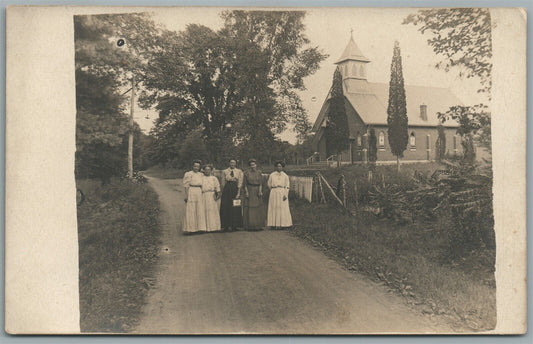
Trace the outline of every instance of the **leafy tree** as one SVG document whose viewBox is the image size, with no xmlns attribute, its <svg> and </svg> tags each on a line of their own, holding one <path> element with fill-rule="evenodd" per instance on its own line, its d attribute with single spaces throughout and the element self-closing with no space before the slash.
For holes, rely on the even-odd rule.
<svg viewBox="0 0 533 344">
<path fill-rule="evenodd" d="M 204 163 L 209 162 L 208 152 L 201 131 L 197 129 L 190 132 L 188 134 L 180 147 L 180 158 L 182 162 L 182 167 L 190 165 L 196 159 L 200 159 Z"/>
<path fill-rule="evenodd" d="M 149 38 L 156 31 L 146 15 L 135 14 L 115 15 L 74 16 L 75 36 L 76 100 L 76 164 L 75 173 L 78 178 L 97 178 L 106 183 L 112 177 L 123 173 L 127 160 L 127 146 L 125 140 L 129 132 L 133 131 L 137 136 L 141 132 L 137 126 L 130 127 L 125 109 L 124 85 L 127 81 L 127 68 L 139 65 L 132 62 L 144 60 L 131 49 L 120 49 L 116 44 L 116 37 L 126 37 L 126 42 L 140 40 L 139 36 L 147 35 L 142 41 L 142 46 L 148 46 Z M 138 25 L 146 30 L 137 28 Z"/>
<path fill-rule="evenodd" d="M 461 143 L 463 147 L 463 155 L 466 162 L 472 164 L 475 162 L 475 157 L 474 136 L 480 136 L 484 138 L 480 141 L 487 147 L 490 147 L 490 115 L 487 111 L 487 107 L 483 105 L 467 106 L 462 106 L 459 105 L 451 107 L 446 113 L 437 113 L 442 122 L 451 119 L 457 121 L 460 126 L 457 130 L 457 132 L 462 138 Z"/>
<path fill-rule="evenodd" d="M 142 98 L 144 106 L 155 106 L 161 116 L 156 126 L 166 126 L 167 117 L 175 120 L 186 113 L 190 123 L 201 129 L 212 160 L 221 160 L 222 150 L 236 146 L 254 155 L 270 150 L 277 134 L 284 130 L 287 122 L 292 123 L 297 130 L 306 130 L 305 112 L 295 91 L 304 89 L 303 79 L 317 70 L 320 62 L 327 56 L 320 53 L 316 47 L 308 47 L 309 41 L 303 34 L 303 17 L 306 12 L 290 11 L 228 11 L 223 13 L 224 25 L 218 32 L 201 25 L 190 25 L 181 33 L 164 32 L 160 38 L 160 45 L 166 48 L 154 56 L 147 68 L 145 88 Z M 229 131 L 227 124 L 232 124 Z M 174 127 L 178 132 L 180 127 Z"/>
<path fill-rule="evenodd" d="M 328 125 L 325 132 L 328 154 L 334 153 L 337 154 L 337 160 L 339 165 L 341 152 L 349 148 L 349 130 L 348 121 L 345 108 L 345 100 L 343 92 L 342 77 L 339 67 L 337 67 L 334 73 L 331 91 L 331 97 L 329 101 L 329 107 L 327 117 L 328 121 Z"/>
<path fill-rule="evenodd" d="M 436 161 L 440 161 L 444 159 L 446 154 L 446 139 L 444 127 L 441 123 L 437 126 L 438 136 L 436 143 Z"/>
<path fill-rule="evenodd" d="M 435 67 L 442 68 L 447 71 L 454 69 L 459 69 L 459 75 L 469 78 L 479 77 L 482 85 L 479 91 L 489 94 L 491 87 L 492 51 L 491 28 L 491 16 L 488 8 L 440 8 L 420 10 L 404 19 L 403 24 L 412 24 L 419 27 L 419 31 L 423 34 L 428 33 L 431 37 L 427 41 L 437 55 L 443 55 L 443 59 Z"/>
<path fill-rule="evenodd" d="M 392 153 L 397 157 L 397 169 L 400 170 L 400 157 L 403 157 L 403 153 L 407 147 L 408 139 L 408 122 L 406 106 L 406 100 L 402 67 L 400 49 L 398 41 L 395 41 L 391 66 L 391 76 L 389 90 L 389 98 L 387 112 L 388 134 L 388 138 Z"/>
<path fill-rule="evenodd" d="M 491 21 L 490 10 L 486 8 L 453 8 L 449 9 L 434 9 L 420 10 L 416 13 L 408 16 L 403 23 L 419 26 L 419 30 L 422 34 L 429 33 L 432 37 L 427 41 L 436 54 L 444 56 L 442 60 L 435 67 L 442 68 L 447 71 L 454 69 L 459 71 L 459 77 L 466 76 L 467 78 L 478 77 L 481 85 L 477 92 L 485 93 L 490 100 L 491 84 L 492 58 Z M 490 115 L 482 103 L 471 107 L 452 107 L 443 118 L 461 117 L 461 125 L 465 127 L 457 131 L 463 138 L 463 145 L 467 146 L 465 153 L 469 160 L 475 159 L 473 142 L 476 138 L 481 146 L 491 152 L 491 140 Z M 477 128 L 475 137 L 465 134 L 480 124 L 484 127 Z"/>
</svg>

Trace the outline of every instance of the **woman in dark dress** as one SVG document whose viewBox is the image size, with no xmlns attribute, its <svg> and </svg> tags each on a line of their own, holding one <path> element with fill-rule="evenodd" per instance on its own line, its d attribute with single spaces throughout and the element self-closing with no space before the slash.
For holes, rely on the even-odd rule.
<svg viewBox="0 0 533 344">
<path fill-rule="evenodd" d="M 236 168 L 236 159 L 230 159 L 229 162 L 230 167 L 224 170 L 222 174 L 222 189 L 220 213 L 222 231 L 232 231 L 243 227 L 242 214 L 242 205 L 234 205 L 234 200 L 240 200 L 242 184 L 244 176 L 242 170 Z"/>
<path fill-rule="evenodd" d="M 245 197 L 243 210 L 244 228 L 248 230 L 261 230 L 265 226 L 266 218 L 265 210 L 263 205 L 262 196 L 263 196 L 262 189 L 262 175 L 261 171 L 257 169 L 257 164 L 255 159 L 250 159 L 248 163 L 250 168 L 244 172 L 244 181 L 243 185 Z"/>
</svg>

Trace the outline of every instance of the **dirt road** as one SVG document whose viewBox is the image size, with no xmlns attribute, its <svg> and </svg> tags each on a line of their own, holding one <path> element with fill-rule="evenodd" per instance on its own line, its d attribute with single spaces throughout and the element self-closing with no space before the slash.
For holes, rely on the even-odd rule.
<svg viewBox="0 0 533 344">
<path fill-rule="evenodd" d="M 346 270 L 320 252 L 286 232 L 265 230 L 260 232 L 213 233 L 183 237 L 181 230 L 185 205 L 181 180 L 163 180 L 151 178 L 150 183 L 159 195 L 162 208 L 163 242 L 155 286 L 149 293 L 140 324 L 135 333 L 187 334 L 246 333 L 316 334 L 324 333 L 360 333 L 451 332 L 443 325 L 437 325 L 409 308 L 397 297 L 389 293 L 381 286 L 358 274 Z"/>
</svg>

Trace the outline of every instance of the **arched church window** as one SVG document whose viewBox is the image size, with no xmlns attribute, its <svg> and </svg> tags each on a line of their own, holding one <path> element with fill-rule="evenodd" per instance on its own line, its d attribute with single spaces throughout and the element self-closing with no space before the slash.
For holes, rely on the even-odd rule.
<svg viewBox="0 0 533 344">
<path fill-rule="evenodd" d="M 357 64 L 353 64 L 352 69 L 352 75 L 354 76 L 358 76 L 357 69 Z"/>
<path fill-rule="evenodd" d="M 411 148 L 411 149 L 416 148 L 416 140 L 415 133 L 413 132 L 411 132 L 409 139 L 410 144 Z"/>
<path fill-rule="evenodd" d="M 361 65 L 360 68 L 360 74 L 359 72 L 360 76 L 361 76 L 365 77 L 366 75 L 365 70 L 363 65 Z"/>
<path fill-rule="evenodd" d="M 385 135 L 383 131 L 382 130 L 379 134 L 378 142 L 380 147 L 384 147 L 385 143 Z"/>
<path fill-rule="evenodd" d="M 362 138 L 360 133 L 358 131 L 357 136 L 357 146 L 361 147 L 362 145 Z"/>
</svg>

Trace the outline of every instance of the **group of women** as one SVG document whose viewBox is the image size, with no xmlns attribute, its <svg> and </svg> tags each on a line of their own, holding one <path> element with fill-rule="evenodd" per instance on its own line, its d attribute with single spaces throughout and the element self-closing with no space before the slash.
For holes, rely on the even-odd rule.
<svg viewBox="0 0 533 344">
<path fill-rule="evenodd" d="M 249 167 L 244 172 L 236 167 L 237 163 L 235 159 L 230 159 L 228 168 L 222 171 L 221 182 L 213 174 L 213 165 L 202 165 L 201 161 L 197 160 L 193 162 L 192 170 L 185 173 L 183 180 L 186 196 L 185 200 L 187 204 L 183 229 L 183 233 L 195 233 L 221 231 L 234 231 L 242 228 L 248 230 L 262 230 L 265 226 L 274 229 L 288 228 L 292 226 L 292 218 L 290 213 L 288 197 L 289 187 L 289 178 L 283 170 L 285 164 L 280 161 L 275 163 L 276 171 L 270 174 L 266 185 L 270 191 L 267 211 L 263 203 L 263 191 L 262 173 L 257 167 L 256 159 L 250 159 L 248 163 Z"/>
</svg>

